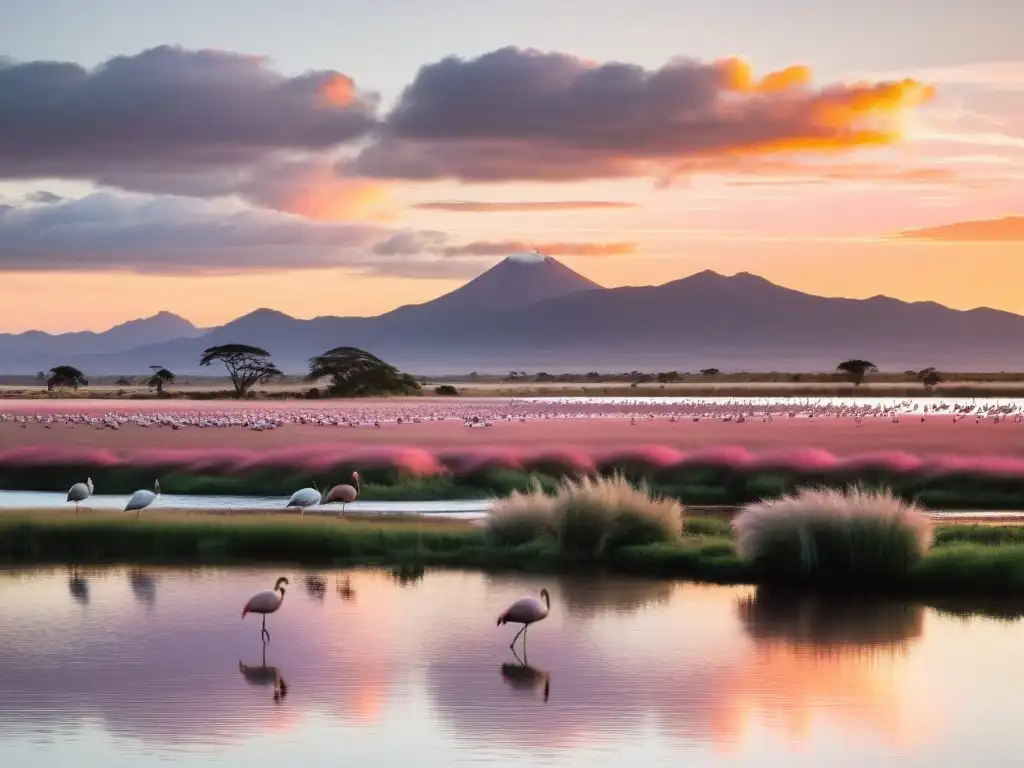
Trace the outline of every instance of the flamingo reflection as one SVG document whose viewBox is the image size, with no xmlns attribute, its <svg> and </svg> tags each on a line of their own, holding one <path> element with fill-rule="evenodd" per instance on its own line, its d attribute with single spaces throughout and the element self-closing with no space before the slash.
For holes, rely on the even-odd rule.
<svg viewBox="0 0 1024 768">
<path fill-rule="evenodd" d="M 356 594 L 351 585 L 350 578 L 347 576 L 342 579 L 336 581 L 336 591 L 339 597 L 343 600 L 349 601 L 354 600 Z"/>
<path fill-rule="evenodd" d="M 518 663 L 505 662 L 501 666 L 501 676 L 514 689 L 531 692 L 536 690 L 543 683 L 543 701 L 548 702 L 550 691 L 550 674 L 529 665 L 513 650 Z"/>
<path fill-rule="evenodd" d="M 156 577 L 151 573 L 140 569 L 132 569 L 128 575 L 131 588 L 133 595 L 138 601 L 150 606 L 155 602 Z"/>
<path fill-rule="evenodd" d="M 307 593 L 313 598 L 323 602 L 327 591 L 327 581 L 324 576 L 315 574 L 305 576 L 304 583 Z"/>
<path fill-rule="evenodd" d="M 87 605 L 90 599 L 89 590 L 89 585 L 86 579 L 79 574 L 77 570 L 77 566 L 74 566 L 69 576 L 68 585 L 69 591 L 71 595 L 76 601 L 82 605 Z"/>
<path fill-rule="evenodd" d="M 278 703 L 287 695 L 288 687 L 277 666 L 268 666 L 266 662 L 266 644 L 263 644 L 262 665 L 248 665 L 239 660 L 239 671 L 250 685 L 258 686 L 273 685 L 273 700 Z"/>
</svg>

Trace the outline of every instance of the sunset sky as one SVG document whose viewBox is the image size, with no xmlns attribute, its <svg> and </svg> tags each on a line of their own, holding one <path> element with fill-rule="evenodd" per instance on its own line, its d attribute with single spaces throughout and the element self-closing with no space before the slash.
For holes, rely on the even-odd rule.
<svg viewBox="0 0 1024 768">
<path fill-rule="evenodd" d="M 640 0 L 631 3 L 443 0 L 182 1 L 156 5 L 127 0 L 34 0 L 5 9 L 0 53 L 0 331 L 101 329 L 167 309 L 204 326 L 222 323 L 260 306 L 299 316 L 372 314 L 446 293 L 514 251 L 538 247 L 605 286 L 661 283 L 703 270 L 754 272 L 782 285 L 822 295 L 865 297 L 881 294 L 966 308 L 984 305 L 1024 313 L 1024 64 L 1020 43 L 1024 6 L 1020 0 L 828 0 L 734 0 L 730 4 Z"/>
</svg>

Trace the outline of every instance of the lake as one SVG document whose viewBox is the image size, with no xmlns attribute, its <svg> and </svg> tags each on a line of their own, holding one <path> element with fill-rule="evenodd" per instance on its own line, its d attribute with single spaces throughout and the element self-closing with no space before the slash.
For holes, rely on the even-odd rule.
<svg viewBox="0 0 1024 768">
<path fill-rule="evenodd" d="M 192 766 L 658 766 L 950 766 L 1008 764 L 1019 750 L 1017 698 L 1024 689 L 1024 666 L 1017 662 L 1024 640 L 1022 622 L 965 615 L 961 604 L 942 611 L 911 603 L 820 599 L 731 587 L 599 577 L 549 577 L 432 570 L 420 574 L 377 569 L 312 572 L 293 569 L 58 569 L 0 571 L 0 765 L 96 768 L 177 764 Z M 515 626 L 495 627 L 496 616 L 515 598 L 543 587 L 551 590 L 552 615 L 529 630 L 525 667 L 508 648 Z M 239 616 L 249 595 L 272 586 L 278 574 L 291 581 L 282 609 L 266 620 L 272 641 L 262 645 L 259 618 Z"/>
</svg>

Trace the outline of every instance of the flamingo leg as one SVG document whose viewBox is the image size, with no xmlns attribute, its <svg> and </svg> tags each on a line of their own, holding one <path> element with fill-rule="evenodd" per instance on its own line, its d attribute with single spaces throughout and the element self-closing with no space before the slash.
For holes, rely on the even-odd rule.
<svg viewBox="0 0 1024 768">
<path fill-rule="evenodd" d="M 264 639 L 264 643 L 268 643 L 270 640 L 270 634 L 266 627 L 265 623 L 266 619 L 266 614 L 263 614 L 263 617 L 261 635 Z"/>
<path fill-rule="evenodd" d="M 514 646 L 520 635 L 524 633 L 528 625 L 524 624 L 522 628 L 519 631 L 514 637 L 509 647 L 514 651 Z"/>
</svg>

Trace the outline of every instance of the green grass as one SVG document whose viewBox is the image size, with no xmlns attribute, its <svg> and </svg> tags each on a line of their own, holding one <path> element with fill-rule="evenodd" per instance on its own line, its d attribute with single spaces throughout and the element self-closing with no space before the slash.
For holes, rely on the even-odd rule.
<svg viewBox="0 0 1024 768">
<path fill-rule="evenodd" d="M 0 564 L 87 563 L 378 565 L 395 566 L 396 579 L 420 572 L 425 565 L 542 572 L 603 571 L 731 584 L 789 584 L 789 574 L 765 573 L 739 556 L 727 522 L 715 517 L 687 517 L 681 537 L 669 542 L 626 545 L 590 553 L 567 553 L 552 533 L 518 544 L 497 543 L 484 527 L 460 521 L 405 517 L 360 519 L 289 515 L 223 515 L 163 513 L 139 519 L 121 514 L 7 513 L 0 515 Z M 810 583 L 812 589 L 880 593 L 892 596 L 919 596 L 948 601 L 951 614 L 958 610 L 957 598 L 1024 599 L 1024 528 L 1005 526 L 948 526 L 937 527 L 934 546 L 904 572 L 890 578 Z"/>
</svg>

